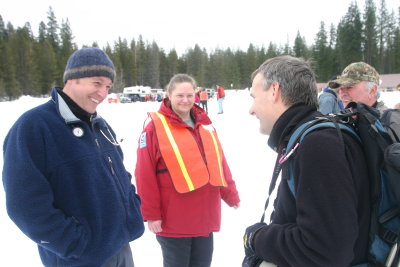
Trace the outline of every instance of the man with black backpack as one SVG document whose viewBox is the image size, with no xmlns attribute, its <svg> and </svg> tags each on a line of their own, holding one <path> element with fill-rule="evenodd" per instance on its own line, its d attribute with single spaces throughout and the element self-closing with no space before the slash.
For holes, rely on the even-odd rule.
<svg viewBox="0 0 400 267">
<path fill-rule="evenodd" d="M 400 137 L 400 111 L 396 109 L 388 109 L 383 102 L 378 100 L 380 95 L 380 91 L 379 87 L 380 79 L 378 72 L 370 65 L 364 62 L 356 62 L 350 64 L 343 70 L 342 74 L 335 79 L 328 83 L 330 87 L 338 89 L 340 98 L 346 105 L 351 102 L 360 102 L 377 109 L 380 113 L 380 119 L 382 123 L 387 129 L 391 138 L 399 143 Z"/>
<path fill-rule="evenodd" d="M 370 215 L 370 190 L 366 162 L 361 145 L 350 133 L 333 128 L 319 128 L 307 134 L 292 149 L 286 150 L 290 138 L 297 129 L 305 123 L 323 116 L 317 109 L 317 93 L 315 76 L 308 63 L 301 59 L 288 56 L 281 56 L 266 60 L 253 74 L 251 94 L 254 100 L 249 112 L 260 120 L 260 132 L 269 136 L 268 145 L 278 153 L 270 187 L 271 194 L 278 180 L 278 190 L 274 206 L 274 211 L 268 224 L 264 223 L 264 215 L 261 221 L 247 228 L 244 237 L 245 257 L 242 266 L 259 266 L 268 262 L 281 266 L 351 266 L 367 262 Z"/>
<path fill-rule="evenodd" d="M 360 102 L 373 107 L 382 112 L 388 108 L 385 105 L 382 101 L 378 101 L 380 94 L 379 83 L 380 85 L 380 78 L 378 72 L 370 65 L 364 62 L 355 62 L 348 65 L 336 79 L 329 82 L 329 88 L 338 89 L 339 97 L 343 102 L 346 107 L 349 102 Z"/>
</svg>

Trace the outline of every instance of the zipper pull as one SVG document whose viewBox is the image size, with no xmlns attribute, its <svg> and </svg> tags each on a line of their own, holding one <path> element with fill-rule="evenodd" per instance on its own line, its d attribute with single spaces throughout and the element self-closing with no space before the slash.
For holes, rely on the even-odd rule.
<svg viewBox="0 0 400 267">
<path fill-rule="evenodd" d="M 115 170 L 114 172 L 112 160 L 109 156 L 108 159 L 108 160 L 112 174 L 115 175 Z"/>
</svg>

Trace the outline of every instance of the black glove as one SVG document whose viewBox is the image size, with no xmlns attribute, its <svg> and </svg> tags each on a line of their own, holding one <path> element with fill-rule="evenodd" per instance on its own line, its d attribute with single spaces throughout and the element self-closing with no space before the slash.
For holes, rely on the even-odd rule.
<svg viewBox="0 0 400 267">
<path fill-rule="evenodd" d="M 257 231 L 261 229 L 262 227 L 266 226 L 266 224 L 262 222 L 259 222 L 247 228 L 243 238 L 244 244 L 245 254 L 246 256 L 250 256 L 254 255 L 254 246 L 253 248 L 254 237 Z"/>
<path fill-rule="evenodd" d="M 242 267 L 259 267 L 260 265 L 263 261 L 254 254 L 252 255 L 246 255 L 242 263 Z"/>
</svg>

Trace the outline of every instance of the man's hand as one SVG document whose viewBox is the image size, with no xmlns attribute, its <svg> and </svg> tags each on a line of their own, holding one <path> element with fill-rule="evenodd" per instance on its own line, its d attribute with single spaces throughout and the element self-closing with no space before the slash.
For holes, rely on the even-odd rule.
<svg viewBox="0 0 400 267">
<path fill-rule="evenodd" d="M 264 223 L 259 222 L 247 228 L 243 238 L 245 251 L 246 256 L 249 256 L 254 254 L 254 237 L 257 231 L 261 229 L 263 227 L 267 225 Z"/>
<path fill-rule="evenodd" d="M 253 267 L 258 266 L 261 264 L 262 260 L 255 255 L 254 248 L 254 238 L 258 230 L 259 230 L 267 224 L 259 222 L 247 228 L 243 238 L 245 251 L 245 257 L 242 263 L 242 267 Z"/>
<path fill-rule="evenodd" d="M 161 228 L 162 222 L 161 220 L 153 220 L 155 221 L 149 220 L 148 223 L 148 228 L 151 232 L 156 233 L 163 231 L 162 230 L 162 226 Z"/>
</svg>

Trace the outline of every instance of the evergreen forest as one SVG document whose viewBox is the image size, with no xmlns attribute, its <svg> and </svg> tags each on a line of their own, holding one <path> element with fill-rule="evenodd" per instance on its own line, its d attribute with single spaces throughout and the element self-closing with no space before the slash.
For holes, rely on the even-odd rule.
<svg viewBox="0 0 400 267">
<path fill-rule="evenodd" d="M 365 0 L 364 10 L 360 10 L 356 2 L 351 3 L 337 25 L 326 25 L 322 20 L 313 44 L 308 44 L 298 31 L 293 44 L 278 46 L 271 41 L 266 47 L 260 47 L 250 44 L 246 50 L 219 49 L 208 51 L 195 44 L 182 55 L 178 55 L 174 49 L 167 51 L 157 45 L 155 41 L 149 43 L 140 36 L 131 40 L 121 37 L 112 44 L 102 47 L 114 62 L 117 70 L 117 75 L 112 91 L 120 93 L 125 86 L 143 85 L 155 88 L 164 88 L 172 76 L 177 73 L 188 73 L 195 78 L 199 86 L 210 88 L 218 84 L 226 88 L 246 88 L 251 86 L 250 75 L 266 59 L 280 55 L 290 55 L 310 60 L 319 82 L 326 82 L 333 76 L 339 74 L 348 64 L 358 61 L 364 61 L 375 67 L 380 74 L 400 73 L 400 9 L 389 11 L 384 0 L 380 0 L 377 4 L 372 0 Z M 59 23 L 51 6 L 47 13 L 47 22 L 40 22 L 37 35 L 32 32 L 30 23 L 26 22 L 23 27 L 14 28 L 11 22 L 5 23 L 0 13 L 0 100 L 11 100 L 23 95 L 39 96 L 48 94 L 54 85 L 63 85 L 62 78 L 65 66 L 69 57 L 78 47 L 74 42 L 74 38 L 68 19 L 63 20 Z M 83 47 L 99 46 L 95 43 L 83 45 Z"/>
</svg>

